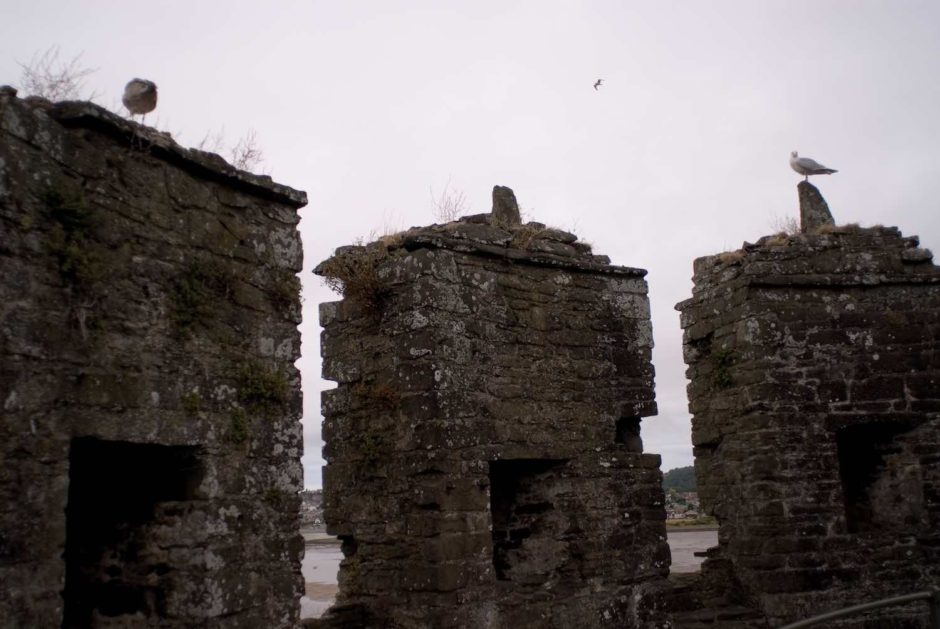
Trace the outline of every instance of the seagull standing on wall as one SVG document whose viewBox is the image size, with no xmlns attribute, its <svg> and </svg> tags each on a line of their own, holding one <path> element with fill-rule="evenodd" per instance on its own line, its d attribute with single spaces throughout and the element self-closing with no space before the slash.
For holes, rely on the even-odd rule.
<svg viewBox="0 0 940 629">
<path fill-rule="evenodd" d="M 792 169 L 798 173 L 805 176 L 804 181 L 808 181 L 809 175 L 827 174 L 831 174 L 839 171 L 826 167 L 812 159 L 804 157 L 799 157 L 797 151 L 792 151 L 790 155 L 789 163 Z"/>
<path fill-rule="evenodd" d="M 598 90 L 598 87 L 602 85 L 603 79 L 597 79 L 593 86 L 595 90 Z"/>
<path fill-rule="evenodd" d="M 131 115 L 141 115 L 143 120 L 147 114 L 155 109 L 157 102 L 157 86 L 152 81 L 136 78 L 129 81 L 126 85 L 122 99 L 123 104 L 127 108 Z"/>
</svg>

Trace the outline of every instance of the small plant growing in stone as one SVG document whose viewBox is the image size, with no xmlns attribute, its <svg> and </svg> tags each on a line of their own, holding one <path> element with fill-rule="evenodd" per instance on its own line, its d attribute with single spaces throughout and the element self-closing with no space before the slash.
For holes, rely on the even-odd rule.
<svg viewBox="0 0 940 629">
<path fill-rule="evenodd" d="M 859 223 L 851 223 L 842 225 L 828 224 L 819 225 L 819 226 L 812 229 L 810 233 L 816 235 L 839 234 L 859 233 L 865 230 Z M 877 225 L 871 229 L 881 228 L 883 226 Z"/>
<path fill-rule="evenodd" d="M 730 369 L 734 362 L 734 353 L 732 349 L 728 348 L 721 348 L 713 353 L 715 368 L 713 375 L 713 383 L 716 388 L 721 389 L 726 389 L 731 387 L 735 383 L 731 374 Z"/>
<path fill-rule="evenodd" d="M 345 583 L 354 582 L 361 576 L 361 563 L 359 557 L 346 557 L 342 562 L 340 571 L 338 576 L 341 588 Z"/>
<path fill-rule="evenodd" d="M 367 247 L 356 251 L 337 254 L 317 267 L 316 272 L 321 275 L 326 286 L 348 299 L 359 302 L 369 311 L 375 313 L 380 311 L 391 290 L 379 276 L 379 265 L 387 254 L 385 248 Z"/>
<path fill-rule="evenodd" d="M 52 226 L 46 241 L 47 247 L 57 261 L 61 277 L 81 294 L 89 295 L 93 290 L 94 285 L 104 279 L 105 269 L 101 254 L 101 246 L 95 242 L 94 232 L 97 227 L 97 218 L 82 194 L 78 193 L 73 194 L 50 188 L 42 195 Z"/>
<path fill-rule="evenodd" d="M 766 239 L 762 239 L 762 244 L 768 246 L 787 246 L 790 242 L 790 236 L 785 233 L 781 232 L 768 237 Z"/>
<path fill-rule="evenodd" d="M 716 256 L 718 263 L 729 264 L 739 262 L 744 259 L 745 255 L 743 251 L 728 251 L 720 253 Z"/>
<path fill-rule="evenodd" d="M 270 412 L 284 405 L 287 401 L 290 388 L 287 378 L 279 371 L 275 369 L 267 369 L 255 362 L 241 364 L 236 375 L 239 402 L 247 408 L 263 412 Z"/>
<path fill-rule="evenodd" d="M 290 269 L 277 269 L 274 274 L 274 280 L 271 285 L 269 295 L 272 305 L 277 309 L 287 315 L 299 300 L 298 299 L 301 289 L 300 279 Z"/>
<path fill-rule="evenodd" d="M 176 279 L 172 296 L 173 305 L 171 317 L 179 330 L 186 331 L 198 324 L 207 322 L 215 317 L 221 304 L 225 304 L 233 293 L 235 281 L 230 271 L 223 266 L 211 260 L 204 262 L 192 261 Z"/>
<path fill-rule="evenodd" d="M 249 171 L 253 170 L 259 166 L 264 160 L 263 153 L 258 144 L 255 131 L 250 129 L 247 134 L 239 139 L 231 151 L 230 157 L 232 161 L 232 165 L 239 169 Z"/>
<path fill-rule="evenodd" d="M 380 432 L 373 429 L 362 435 L 361 442 L 361 450 L 366 461 L 371 464 L 376 463 L 381 457 L 385 442 L 385 436 Z"/>
<path fill-rule="evenodd" d="M 513 226 L 511 230 L 512 236 L 510 243 L 512 247 L 525 250 L 536 240 L 542 237 L 546 231 L 546 228 L 538 224 L 534 225 L 527 223 L 517 226 Z"/>
<path fill-rule="evenodd" d="M 288 499 L 288 493 L 279 488 L 271 488 L 266 491 L 264 498 L 268 504 L 277 510 L 281 510 L 287 507 Z"/>
<path fill-rule="evenodd" d="M 466 196 L 463 191 L 452 189 L 449 180 L 440 194 L 436 196 L 432 187 L 430 191 L 432 203 L 432 213 L 436 221 L 443 223 L 453 222 L 466 212 Z"/>
<path fill-rule="evenodd" d="M 264 162 L 263 152 L 258 144 L 255 130 L 249 130 L 244 136 L 240 137 L 232 148 L 226 150 L 225 131 L 223 126 L 218 132 L 208 132 L 196 146 L 197 150 L 219 154 L 226 153 L 231 164 L 241 170 L 252 171 Z"/>
<path fill-rule="evenodd" d="M 247 439 L 249 435 L 249 423 L 246 412 L 242 408 L 237 408 L 232 411 L 230 418 L 230 423 L 228 432 L 226 436 L 229 441 L 236 444 L 244 443 Z"/>
<path fill-rule="evenodd" d="M 796 235 L 801 233 L 801 226 L 799 221 L 793 216 L 787 216 L 783 217 L 777 216 L 771 222 L 771 227 L 776 233 L 788 236 Z"/>
<path fill-rule="evenodd" d="M 188 416 L 193 417 L 197 416 L 202 408 L 202 400 L 198 391 L 192 391 L 181 395 L 181 405 Z"/>
<path fill-rule="evenodd" d="M 83 96 L 84 82 L 87 77 L 95 72 L 95 68 L 84 67 L 81 62 L 81 53 L 69 61 L 59 60 L 60 51 L 58 46 L 54 46 L 41 53 L 35 53 L 29 62 L 19 64 L 21 68 L 21 88 L 27 94 L 41 97 L 53 102 L 64 100 L 74 100 L 79 99 L 92 100 L 97 96 L 93 93 Z"/>
</svg>

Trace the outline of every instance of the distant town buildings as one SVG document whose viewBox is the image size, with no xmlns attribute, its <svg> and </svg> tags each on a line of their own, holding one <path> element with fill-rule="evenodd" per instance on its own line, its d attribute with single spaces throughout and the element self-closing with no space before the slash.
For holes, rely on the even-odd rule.
<svg viewBox="0 0 940 629">
<path fill-rule="evenodd" d="M 700 515 L 700 508 L 698 494 L 697 492 L 680 492 L 673 489 L 666 491 L 665 500 L 665 507 L 667 520 L 697 519 Z"/>
<path fill-rule="evenodd" d="M 300 513 L 302 525 L 318 527 L 323 526 L 322 501 L 322 489 L 306 490 L 301 492 L 301 500 Z"/>
</svg>

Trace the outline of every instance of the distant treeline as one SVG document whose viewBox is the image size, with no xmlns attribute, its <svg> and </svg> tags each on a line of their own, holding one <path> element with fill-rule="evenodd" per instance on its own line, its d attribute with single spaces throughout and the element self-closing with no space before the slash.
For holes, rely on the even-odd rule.
<svg viewBox="0 0 940 629">
<path fill-rule="evenodd" d="M 672 469 L 666 472 L 663 477 L 663 489 L 668 492 L 670 489 L 674 489 L 678 492 L 696 492 L 697 488 L 695 472 L 693 466 L 689 466 Z"/>
</svg>

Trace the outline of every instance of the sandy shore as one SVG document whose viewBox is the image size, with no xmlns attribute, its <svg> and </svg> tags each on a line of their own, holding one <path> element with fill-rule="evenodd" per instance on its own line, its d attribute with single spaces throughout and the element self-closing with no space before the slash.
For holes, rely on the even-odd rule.
<svg viewBox="0 0 940 629">
<path fill-rule="evenodd" d="M 338 586 L 334 584 L 318 583 L 306 582 L 305 595 L 312 600 L 323 601 L 332 601 L 335 597 L 338 591 Z"/>
</svg>

